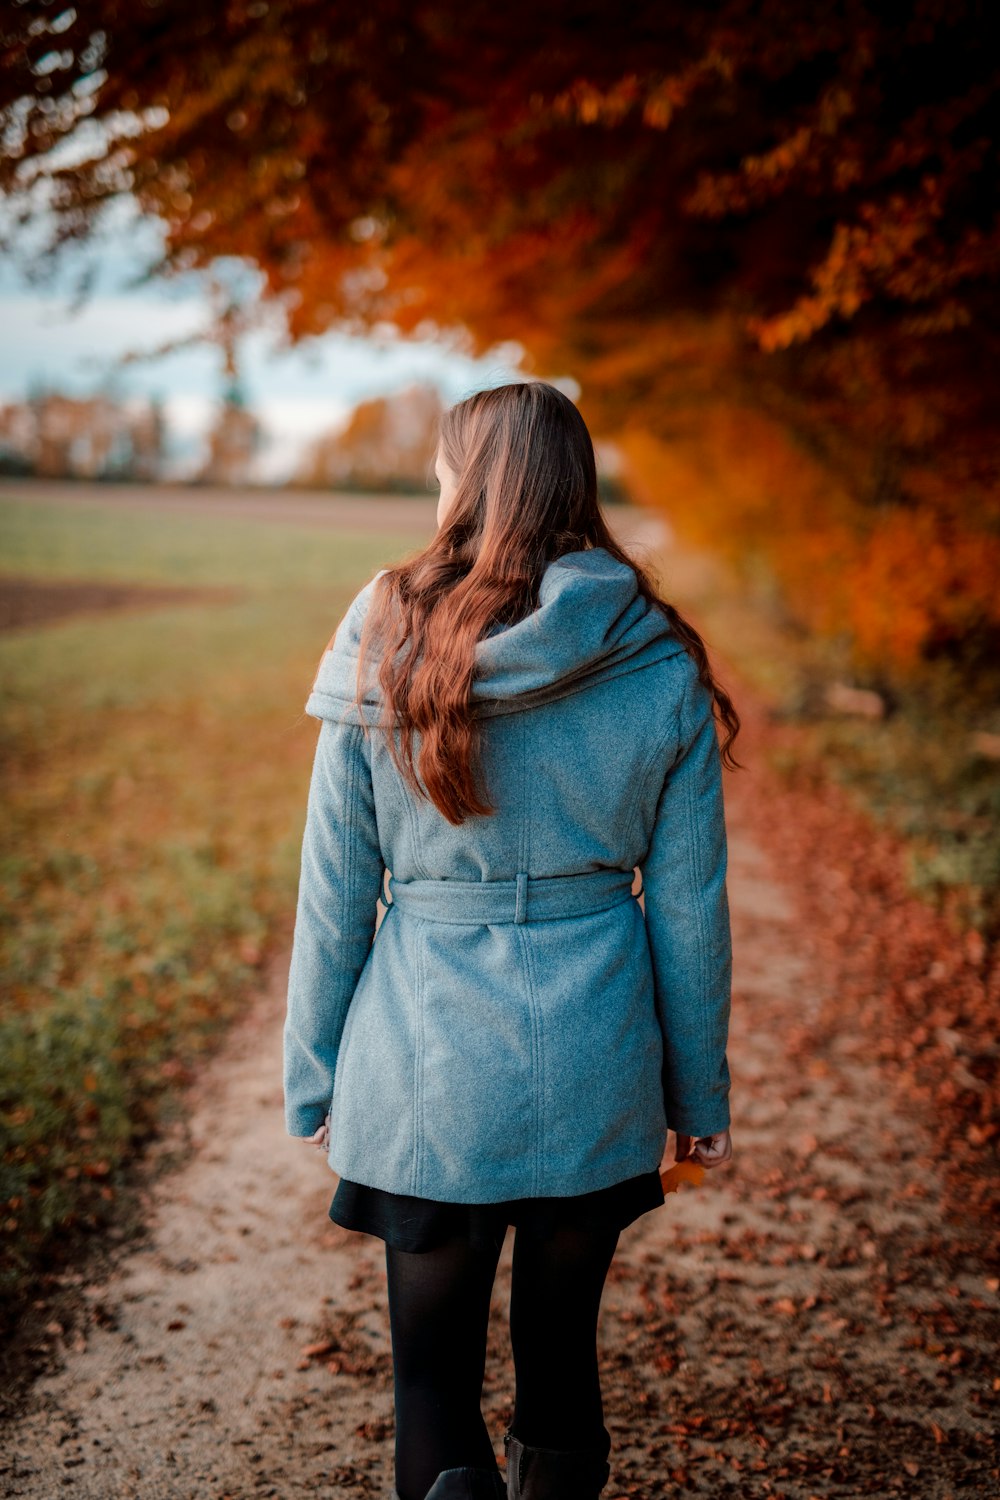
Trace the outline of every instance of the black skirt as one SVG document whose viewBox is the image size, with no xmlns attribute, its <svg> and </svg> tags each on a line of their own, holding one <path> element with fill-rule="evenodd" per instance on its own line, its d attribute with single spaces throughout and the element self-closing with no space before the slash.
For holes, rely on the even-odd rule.
<svg viewBox="0 0 1000 1500">
<path fill-rule="evenodd" d="M 658 1168 L 601 1189 L 575 1196 L 523 1198 L 496 1203 L 453 1203 L 397 1194 L 341 1178 L 328 1212 L 331 1219 L 342 1227 L 376 1236 L 393 1247 L 410 1251 L 430 1250 L 458 1233 L 479 1249 L 500 1249 L 509 1224 L 532 1235 L 547 1236 L 560 1227 L 613 1227 L 620 1231 L 641 1215 L 665 1202 Z"/>
</svg>

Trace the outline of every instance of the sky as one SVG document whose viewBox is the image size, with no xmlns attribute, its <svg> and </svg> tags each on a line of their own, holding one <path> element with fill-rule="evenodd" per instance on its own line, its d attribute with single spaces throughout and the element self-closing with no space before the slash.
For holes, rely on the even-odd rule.
<svg viewBox="0 0 1000 1500">
<path fill-rule="evenodd" d="M 148 352 L 206 326 L 210 304 L 203 274 L 134 286 L 158 257 L 162 233 L 157 221 L 141 219 L 124 204 L 109 217 L 94 243 L 64 248 L 43 284 L 34 284 L 31 232 L 19 233 L 15 254 L 0 258 L 0 404 L 24 399 L 30 389 L 42 384 L 76 396 L 105 389 L 123 398 L 148 395 L 162 398 L 170 436 L 173 465 L 178 475 L 196 462 L 204 432 L 225 385 L 222 354 L 215 345 L 202 345 L 116 367 L 124 353 Z M 416 341 L 390 337 L 361 339 L 333 333 L 303 343 L 295 350 L 279 350 L 280 326 L 274 318 L 271 327 L 246 335 L 237 348 L 241 383 L 247 402 L 265 427 L 265 444 L 256 478 L 284 478 L 308 439 L 342 423 L 358 400 L 399 390 L 418 380 L 436 385 L 447 404 L 477 389 L 521 377 L 519 345 L 504 344 L 481 359 L 470 359 L 450 341 Z M 242 262 L 220 262 L 219 273 L 249 297 L 263 278 Z M 74 311 L 74 291 L 85 267 L 95 273 L 85 301 Z"/>
</svg>

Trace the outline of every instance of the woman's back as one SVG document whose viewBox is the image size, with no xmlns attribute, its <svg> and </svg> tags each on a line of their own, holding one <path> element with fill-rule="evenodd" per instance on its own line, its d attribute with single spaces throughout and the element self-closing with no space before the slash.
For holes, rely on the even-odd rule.
<svg viewBox="0 0 1000 1500">
<path fill-rule="evenodd" d="M 380 574 L 357 595 L 322 663 L 306 710 L 322 719 L 306 832 L 285 1036 L 287 1125 L 291 1134 L 308 1134 L 330 1108 L 330 1164 L 343 1177 L 394 1192 L 465 1203 L 588 1192 L 658 1167 L 669 1128 L 698 1137 L 729 1127 L 727 1046 L 731 964 L 721 764 L 711 699 L 684 644 L 638 590 L 634 571 L 601 547 L 564 554 L 544 570 L 537 611 L 478 642 L 472 698 L 479 726 L 480 768 L 494 812 L 453 823 L 405 783 L 377 721 L 378 693 L 369 691 L 364 712 L 354 701 L 360 630 Z M 374 939 L 375 905 L 388 868 L 392 903 Z M 634 867 L 642 870 L 645 915 L 631 892 Z"/>
</svg>

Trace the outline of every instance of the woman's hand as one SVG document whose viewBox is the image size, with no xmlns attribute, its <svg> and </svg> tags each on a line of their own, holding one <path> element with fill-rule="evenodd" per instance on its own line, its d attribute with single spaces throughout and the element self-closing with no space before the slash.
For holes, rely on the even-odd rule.
<svg viewBox="0 0 1000 1500">
<path fill-rule="evenodd" d="M 720 1165 L 732 1158 L 732 1143 L 729 1129 L 719 1133 L 704 1137 L 694 1138 L 689 1135 L 676 1133 L 675 1161 L 679 1162 L 683 1159 L 690 1159 L 708 1168 Z"/>
<path fill-rule="evenodd" d="M 319 1149 L 329 1150 L 329 1128 L 330 1112 L 328 1111 L 323 1123 L 311 1137 L 301 1137 L 299 1138 L 314 1145 Z"/>
</svg>

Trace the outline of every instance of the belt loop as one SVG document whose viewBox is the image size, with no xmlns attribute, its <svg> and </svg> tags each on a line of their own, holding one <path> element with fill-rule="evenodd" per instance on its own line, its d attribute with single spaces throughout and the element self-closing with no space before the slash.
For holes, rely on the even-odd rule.
<svg viewBox="0 0 1000 1500">
<path fill-rule="evenodd" d="M 395 902 L 392 893 L 392 882 L 393 878 L 391 872 L 386 868 L 383 872 L 383 881 L 381 893 L 381 897 L 383 904 L 387 911 Z M 386 882 L 385 876 L 388 876 L 388 881 Z"/>
<path fill-rule="evenodd" d="M 516 875 L 516 891 L 515 914 L 514 919 L 515 923 L 524 923 L 526 919 L 527 897 L 527 883 L 528 877 L 526 873 L 521 872 Z"/>
</svg>

